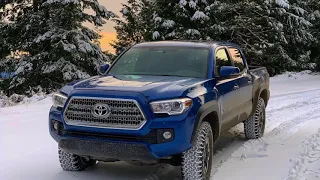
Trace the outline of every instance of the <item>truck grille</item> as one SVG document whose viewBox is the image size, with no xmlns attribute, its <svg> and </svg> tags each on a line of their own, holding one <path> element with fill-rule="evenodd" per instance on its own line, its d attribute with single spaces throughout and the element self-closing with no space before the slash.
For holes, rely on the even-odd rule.
<svg viewBox="0 0 320 180">
<path fill-rule="evenodd" d="M 139 129 L 146 123 L 146 119 L 138 104 L 135 100 L 119 99 L 90 98 L 86 98 L 72 97 L 65 110 L 64 114 L 64 118 L 67 124 L 71 125 L 80 126 L 97 127 L 119 129 Z"/>
</svg>

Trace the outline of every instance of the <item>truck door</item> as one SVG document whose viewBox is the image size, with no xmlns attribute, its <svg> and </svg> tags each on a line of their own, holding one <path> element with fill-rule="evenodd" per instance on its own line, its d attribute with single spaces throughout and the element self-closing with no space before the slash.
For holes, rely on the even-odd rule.
<svg viewBox="0 0 320 180">
<path fill-rule="evenodd" d="M 247 119 L 252 110 L 253 102 L 252 100 L 253 96 L 252 77 L 249 73 L 248 69 L 245 62 L 240 50 L 238 48 L 232 47 L 228 47 L 229 54 L 231 58 L 233 64 L 240 69 L 240 73 L 236 81 L 239 86 L 238 93 L 238 105 L 237 109 L 239 114 L 238 119 L 239 117 L 239 122 L 243 121 Z"/>
<path fill-rule="evenodd" d="M 219 102 L 221 106 L 222 120 L 222 131 L 226 130 L 237 124 L 238 120 L 238 114 L 235 110 L 238 99 L 237 89 L 238 87 L 236 78 L 230 77 L 222 79 L 220 76 L 220 68 L 223 66 L 232 66 L 232 62 L 229 56 L 228 57 L 227 49 L 224 47 L 219 47 L 215 52 L 215 61 L 214 70 L 215 76 L 217 80 L 217 85 L 216 87 L 219 93 L 220 99 L 219 97 Z"/>
</svg>

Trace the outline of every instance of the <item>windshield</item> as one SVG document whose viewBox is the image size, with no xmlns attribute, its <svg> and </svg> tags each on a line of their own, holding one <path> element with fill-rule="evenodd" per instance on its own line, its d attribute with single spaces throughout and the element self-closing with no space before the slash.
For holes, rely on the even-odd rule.
<svg viewBox="0 0 320 180">
<path fill-rule="evenodd" d="M 110 75 L 142 75 L 165 76 L 178 76 L 187 77 L 204 78 L 206 77 L 209 52 L 209 49 L 205 48 L 174 47 L 136 47 L 132 48 L 122 55 L 112 67 L 109 72 Z"/>
</svg>

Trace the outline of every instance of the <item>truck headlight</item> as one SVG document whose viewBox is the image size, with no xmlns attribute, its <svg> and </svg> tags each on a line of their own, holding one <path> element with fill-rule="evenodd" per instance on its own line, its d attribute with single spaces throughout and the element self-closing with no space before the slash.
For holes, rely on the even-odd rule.
<svg viewBox="0 0 320 180">
<path fill-rule="evenodd" d="M 67 97 L 64 95 L 59 93 L 55 93 L 52 98 L 53 103 L 53 107 L 57 107 L 55 108 L 62 107 L 63 109 L 65 102 L 66 104 Z"/>
<path fill-rule="evenodd" d="M 159 101 L 151 102 L 150 105 L 154 113 L 160 114 L 176 115 L 181 114 L 185 112 L 190 108 L 192 104 L 192 100 L 188 98 L 181 98 L 183 99 L 178 99 Z"/>
</svg>

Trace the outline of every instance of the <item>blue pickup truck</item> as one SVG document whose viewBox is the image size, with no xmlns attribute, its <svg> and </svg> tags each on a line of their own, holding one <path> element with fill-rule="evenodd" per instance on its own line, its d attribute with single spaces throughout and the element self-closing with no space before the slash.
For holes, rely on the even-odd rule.
<svg viewBox="0 0 320 180">
<path fill-rule="evenodd" d="M 53 95 L 53 104 L 49 114 L 49 126 L 50 134 L 57 143 L 60 163 L 63 170 L 68 171 L 80 171 L 100 161 L 110 162 L 121 161 L 142 165 L 147 165 L 157 163 L 166 163 L 176 166 L 181 166 L 183 179 L 194 180 L 209 179 L 211 170 L 213 151 L 214 144 L 222 133 L 240 123 L 244 123 L 245 136 L 249 139 L 255 139 L 263 136 L 266 122 L 265 110 L 270 96 L 269 87 L 269 75 L 265 67 L 249 67 L 241 49 L 236 44 L 221 42 L 163 41 L 159 42 L 146 42 L 135 45 L 125 51 L 110 65 L 103 65 L 99 70 L 100 75 L 83 80 L 79 80 L 66 85 L 57 93 Z"/>
</svg>

